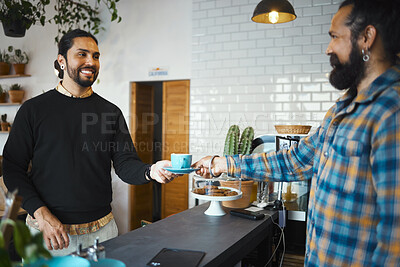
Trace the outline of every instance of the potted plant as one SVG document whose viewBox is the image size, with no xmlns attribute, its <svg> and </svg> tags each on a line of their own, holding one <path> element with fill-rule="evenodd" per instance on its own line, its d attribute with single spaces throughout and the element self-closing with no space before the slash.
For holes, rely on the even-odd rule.
<svg viewBox="0 0 400 267">
<path fill-rule="evenodd" d="M 2 116 L 1 114 L 1 131 L 8 131 L 9 125 L 9 123 L 7 121 L 7 114 L 3 114 Z"/>
<path fill-rule="evenodd" d="M 21 256 L 24 261 L 23 267 L 24 266 L 48 266 L 46 265 L 37 265 L 34 263 L 44 258 L 52 258 L 51 254 L 47 251 L 43 244 L 43 239 L 42 232 L 32 236 L 28 228 L 24 222 L 18 220 L 14 221 L 10 219 L 5 219 L 7 220 L 2 220 L 0 226 L 7 224 L 13 226 L 13 231 L 15 246 L 17 253 Z M 12 262 L 6 249 L 3 242 L 0 242 L 0 260 L 1 266 L 7 267 L 18 266 L 22 266 L 20 263 L 16 263 Z M 3 235 L 0 231 L 0 241 L 3 240 Z"/>
<path fill-rule="evenodd" d="M 0 267 L 15 267 L 19 266 L 30 267 L 61 266 L 91 266 L 90 261 L 81 257 L 65 256 L 53 257 L 45 247 L 42 232 L 34 234 L 31 233 L 24 221 L 11 219 L 9 215 L 5 218 L 3 217 L 0 224 Z M 13 262 L 10 258 L 8 250 L 9 230 L 12 231 L 14 242 L 14 246 L 17 253 L 22 259 L 24 263 L 18 262 Z M 12 210 L 14 201 L 17 196 L 15 190 L 13 193 L 5 192 L 0 188 L 0 197 L 4 197 L 4 202 L 6 206 L 5 210 Z"/>
<path fill-rule="evenodd" d="M 11 52 L 14 51 L 14 53 L 11 57 L 11 61 L 13 65 L 15 72 L 15 74 L 24 74 L 25 72 L 25 65 L 29 62 L 29 58 L 26 52 L 21 50 L 22 49 L 14 49 L 12 45 L 11 47 L 10 45 L 9 50 Z"/>
<path fill-rule="evenodd" d="M 4 89 L 2 85 L 0 85 L 0 103 L 5 103 L 6 101 L 6 92 L 5 87 Z"/>
<path fill-rule="evenodd" d="M 9 89 L 8 93 L 10 98 L 10 101 L 13 103 L 22 103 L 22 100 L 24 96 L 24 89 L 23 91 L 21 85 L 17 84 L 12 84 Z"/>
<path fill-rule="evenodd" d="M 224 155 L 250 154 L 252 142 L 254 138 L 254 129 L 250 127 L 245 128 L 241 136 L 239 126 L 233 124 L 229 129 L 225 140 Z M 237 200 L 229 201 L 223 201 L 222 204 L 223 206 L 231 208 L 245 208 L 249 206 L 251 201 L 251 195 L 253 188 L 254 181 L 249 179 L 229 179 L 229 177 L 225 180 L 220 181 L 221 186 L 235 188 L 239 189 L 239 185 L 243 194 L 242 198 Z"/>
<path fill-rule="evenodd" d="M 9 215 L 4 217 L 3 217 L 0 224 L 0 266 L 4 267 L 21 266 L 48 266 L 44 260 L 52 257 L 51 255 L 44 246 L 43 236 L 41 232 L 34 235 L 32 235 L 29 229 L 23 221 L 10 219 Z M 14 246 L 18 254 L 23 260 L 23 264 L 11 261 L 7 248 L 8 248 L 7 240 L 9 240 L 8 229 L 13 232 Z M 9 211 L 13 209 L 13 206 L 17 197 L 17 191 L 12 192 L 14 193 L 6 192 L 0 187 L 0 198 L 3 198 L 6 206 L 5 210 Z M 44 262 L 44 265 L 39 263 Z"/>
<path fill-rule="evenodd" d="M 27 0 L 2 0 L 0 6 L 0 21 L 2 22 L 5 35 L 11 37 L 22 37 L 25 35 L 25 31 L 38 21 L 39 21 L 43 27 L 45 23 L 45 6 L 49 4 L 51 0 L 35 0 L 31 1 Z"/>
<path fill-rule="evenodd" d="M 8 52 L 4 49 L 2 50 L 0 50 L 0 75 L 8 75 L 10 71 L 10 56 Z"/>
</svg>

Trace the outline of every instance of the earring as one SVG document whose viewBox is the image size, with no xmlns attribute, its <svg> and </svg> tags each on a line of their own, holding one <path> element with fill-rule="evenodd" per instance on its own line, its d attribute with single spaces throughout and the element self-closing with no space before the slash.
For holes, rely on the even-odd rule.
<svg viewBox="0 0 400 267">
<path fill-rule="evenodd" d="M 370 57 L 370 52 L 367 48 L 366 50 L 362 49 L 362 53 L 363 57 L 362 57 L 364 62 L 365 62 L 369 61 Z"/>
<path fill-rule="evenodd" d="M 63 71 L 64 69 L 64 65 L 61 65 L 60 67 Z"/>
</svg>

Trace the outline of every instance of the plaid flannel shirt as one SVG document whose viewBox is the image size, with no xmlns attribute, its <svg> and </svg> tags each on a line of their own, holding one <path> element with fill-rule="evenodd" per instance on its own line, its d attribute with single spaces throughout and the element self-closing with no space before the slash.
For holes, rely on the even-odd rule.
<svg viewBox="0 0 400 267">
<path fill-rule="evenodd" d="M 347 94 L 340 98 L 328 112 L 321 125 L 314 134 L 307 136 L 288 150 L 243 156 L 243 155 L 228 156 L 228 174 L 232 176 L 274 181 L 294 181 L 311 179 L 310 198 L 308 208 L 305 266 L 400 266 L 400 65 L 391 68 L 379 77 L 367 88 L 363 90 L 354 98 Z"/>
</svg>

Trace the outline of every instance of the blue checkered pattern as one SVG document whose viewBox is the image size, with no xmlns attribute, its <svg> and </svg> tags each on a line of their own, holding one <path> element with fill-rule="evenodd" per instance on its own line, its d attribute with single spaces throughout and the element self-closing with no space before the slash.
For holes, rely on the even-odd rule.
<svg viewBox="0 0 400 267">
<path fill-rule="evenodd" d="M 295 181 L 311 179 L 311 185 L 307 224 L 307 237 L 305 266 L 400 266 L 400 66 L 395 66 L 388 70 L 374 81 L 369 87 L 363 90 L 354 98 L 347 94 L 340 98 L 327 113 L 325 119 L 315 133 L 304 138 L 288 150 L 243 156 L 239 154 L 228 158 L 228 174 L 233 176 L 273 181 Z"/>
</svg>

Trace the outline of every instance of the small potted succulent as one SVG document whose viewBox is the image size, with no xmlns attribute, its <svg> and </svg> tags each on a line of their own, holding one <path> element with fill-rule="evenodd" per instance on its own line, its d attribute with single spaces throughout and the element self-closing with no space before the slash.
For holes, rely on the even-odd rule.
<svg viewBox="0 0 400 267">
<path fill-rule="evenodd" d="M 14 51 L 14 53 L 11 57 L 11 61 L 13 65 L 15 72 L 15 74 L 24 74 L 25 72 L 25 65 L 29 62 L 29 58 L 26 52 L 21 50 L 22 49 L 15 49 L 11 46 L 10 45 L 9 50 L 10 52 Z"/>
<path fill-rule="evenodd" d="M 1 131 L 8 131 L 9 125 L 10 125 L 7 121 L 7 114 L 3 114 L 2 116 L 1 114 Z"/>
<path fill-rule="evenodd" d="M 0 50 L 0 75 L 8 75 L 10 71 L 10 56 L 8 52 L 4 49 L 2 50 Z"/>
<path fill-rule="evenodd" d="M 5 103 L 6 101 L 6 92 L 5 88 L 1 85 L 0 86 L 0 103 Z"/>
<path fill-rule="evenodd" d="M 11 102 L 14 103 L 22 103 L 22 100 L 24 96 L 24 89 L 23 91 L 21 85 L 17 84 L 12 84 L 9 89 L 8 92 L 10 99 Z"/>
</svg>

